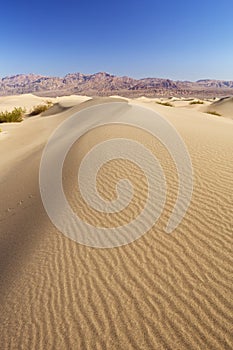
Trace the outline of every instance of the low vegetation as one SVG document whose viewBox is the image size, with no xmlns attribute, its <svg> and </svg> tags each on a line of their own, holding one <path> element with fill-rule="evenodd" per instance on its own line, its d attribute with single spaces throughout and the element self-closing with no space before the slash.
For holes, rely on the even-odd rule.
<svg viewBox="0 0 233 350">
<path fill-rule="evenodd" d="M 223 116 L 221 114 L 215 111 L 207 111 L 206 113 L 217 116 Z"/>
<path fill-rule="evenodd" d="M 35 116 L 41 114 L 43 112 L 44 112 L 50 108 L 53 104 L 51 101 L 46 101 L 46 104 L 42 104 L 35 106 L 29 115 L 31 116 Z"/>
<path fill-rule="evenodd" d="M 157 101 L 157 105 L 158 104 L 165 106 L 172 107 L 174 106 L 169 102 L 163 102 Z"/>
<path fill-rule="evenodd" d="M 204 102 L 199 100 L 196 100 L 192 101 L 188 104 L 193 105 L 200 104 L 204 104 Z"/>
<path fill-rule="evenodd" d="M 11 112 L 6 111 L 4 112 L 0 112 L 0 123 L 11 122 L 21 122 L 23 119 L 23 117 L 26 112 L 27 111 L 23 108 L 19 107 L 15 107 Z"/>
</svg>

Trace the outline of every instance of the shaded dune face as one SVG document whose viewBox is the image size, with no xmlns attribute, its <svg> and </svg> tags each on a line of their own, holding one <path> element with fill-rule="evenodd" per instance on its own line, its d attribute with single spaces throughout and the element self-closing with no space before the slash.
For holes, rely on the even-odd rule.
<svg viewBox="0 0 233 350">
<path fill-rule="evenodd" d="M 48 118 L 29 119 L 6 139 L 2 140 L 1 158 L 0 260 L 0 349 L 121 349 L 190 350 L 203 349 L 213 350 L 232 349 L 232 288 L 233 265 L 232 251 L 233 237 L 233 182 L 232 143 L 233 125 L 230 120 L 204 115 L 198 112 L 163 107 L 150 103 L 150 108 L 157 108 L 173 123 L 184 139 L 190 153 L 194 169 L 194 188 L 191 202 L 183 221 L 171 235 L 164 234 L 164 230 L 177 196 L 178 179 L 175 165 L 164 147 L 147 133 L 133 127 L 114 125 L 96 128 L 83 135 L 71 148 L 66 158 L 63 169 L 63 185 L 66 196 L 74 212 L 88 223 L 102 227 L 109 227 L 122 224 L 137 216 L 144 206 L 147 194 L 147 181 L 142 170 L 130 161 L 117 159 L 107 163 L 98 172 L 96 186 L 101 197 L 107 200 L 116 199 L 116 183 L 123 178 L 129 179 L 134 189 L 134 195 L 129 205 L 121 212 L 113 215 L 99 213 L 86 204 L 81 196 L 77 178 L 81 162 L 90 149 L 99 142 L 117 137 L 131 138 L 145 145 L 159 160 L 165 174 L 167 185 L 166 201 L 163 213 L 151 230 L 131 244 L 111 249 L 96 249 L 78 244 L 66 237 L 54 227 L 44 210 L 40 196 L 38 180 L 40 161 L 44 145 L 55 128 L 75 111 L 81 109 L 80 104 Z M 10 164 L 3 161 L 7 148 Z M 85 107 L 99 101 L 87 101 Z"/>
</svg>

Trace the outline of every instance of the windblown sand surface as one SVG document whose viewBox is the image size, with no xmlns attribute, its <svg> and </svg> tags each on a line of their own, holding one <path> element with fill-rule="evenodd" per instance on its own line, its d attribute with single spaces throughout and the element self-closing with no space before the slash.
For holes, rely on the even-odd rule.
<svg viewBox="0 0 233 350">
<path fill-rule="evenodd" d="M 209 108 L 210 111 L 215 111 L 218 113 L 222 115 L 230 118 L 233 119 L 233 97 L 227 97 L 219 100 L 218 100 L 210 105 Z"/>
<path fill-rule="evenodd" d="M 172 101 L 174 108 L 156 104 L 157 100 L 141 98 L 129 102 L 154 109 L 170 121 L 181 135 L 190 153 L 194 170 L 194 189 L 191 203 L 184 219 L 175 231 L 168 236 L 163 230 L 176 201 L 178 182 L 175 165 L 164 147 L 149 134 L 133 127 L 118 125 L 105 126 L 89 131 L 75 143 L 68 154 L 64 164 L 63 177 L 64 190 L 71 206 L 84 220 L 94 225 L 108 227 L 122 224 L 133 219 L 142 210 L 147 194 L 147 183 L 141 170 L 131 162 L 117 160 L 110 162 L 100 170 L 97 180 L 98 192 L 106 199 L 111 200 L 116 197 L 115 186 L 119 180 L 126 177 L 132 182 L 135 191 L 132 203 L 119 215 L 100 215 L 83 201 L 77 183 L 77 172 L 82 159 L 93 146 L 102 141 L 117 137 L 129 137 L 143 144 L 157 156 L 165 173 L 168 187 L 166 205 L 159 220 L 150 231 L 134 242 L 125 246 L 109 249 L 97 249 L 81 245 L 67 238 L 55 228 L 47 216 L 41 200 L 39 188 L 39 166 L 43 149 L 49 137 L 58 125 L 74 113 L 88 106 L 113 101 L 128 102 L 120 98 L 90 99 L 76 96 L 52 99 L 55 105 L 40 116 L 28 118 L 18 124 L 1 124 L 0 142 L 1 190 L 0 231 L 0 349 L 162 349 L 176 350 L 187 349 L 233 349 L 232 315 L 233 267 L 232 247 L 233 239 L 233 123 L 231 119 L 213 116 L 202 112 L 203 105 L 189 105 L 189 101 Z M 15 97 L 13 102 L 0 98 L 0 110 L 19 105 L 29 109 L 45 100 L 31 95 Z"/>
</svg>

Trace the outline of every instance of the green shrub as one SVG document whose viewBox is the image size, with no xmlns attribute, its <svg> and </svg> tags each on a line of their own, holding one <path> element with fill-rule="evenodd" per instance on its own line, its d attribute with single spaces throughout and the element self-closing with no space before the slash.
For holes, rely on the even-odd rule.
<svg viewBox="0 0 233 350">
<path fill-rule="evenodd" d="M 223 116 L 221 114 L 215 111 L 207 111 L 206 113 L 217 116 Z"/>
<path fill-rule="evenodd" d="M 6 111 L 4 112 L 0 112 L 0 123 L 9 122 L 21 122 L 23 119 L 23 115 L 25 114 L 26 110 L 23 108 L 19 107 L 15 107 L 11 112 Z"/>
<path fill-rule="evenodd" d="M 35 106 L 29 115 L 31 116 L 35 116 L 40 114 L 45 111 L 49 109 L 53 104 L 51 101 L 46 101 L 46 104 L 42 104 Z"/>
<path fill-rule="evenodd" d="M 192 101 L 188 104 L 193 105 L 200 104 L 204 104 L 204 102 L 199 100 L 195 101 Z"/>
<path fill-rule="evenodd" d="M 169 102 L 163 102 L 157 101 L 157 105 L 158 104 L 165 106 L 172 107 L 174 106 Z"/>
</svg>

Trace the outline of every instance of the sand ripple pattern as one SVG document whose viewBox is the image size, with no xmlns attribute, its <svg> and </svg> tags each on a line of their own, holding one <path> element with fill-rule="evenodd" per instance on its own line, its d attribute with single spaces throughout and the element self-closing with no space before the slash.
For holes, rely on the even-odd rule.
<svg viewBox="0 0 233 350">
<path fill-rule="evenodd" d="M 233 241 L 233 122 L 224 118 L 211 117 L 199 112 L 166 107 L 151 102 L 146 105 L 163 112 L 183 137 L 191 156 L 194 169 L 194 185 L 191 203 L 182 221 L 172 234 L 163 234 L 176 201 L 178 188 L 178 177 L 174 162 L 163 146 L 151 135 L 138 128 L 118 124 L 94 128 L 88 132 L 75 143 L 67 154 L 62 173 L 65 194 L 74 211 L 85 221 L 100 227 L 122 224 L 136 217 L 144 207 L 147 196 L 147 182 L 142 170 L 133 162 L 118 159 L 108 162 L 97 174 L 98 193 L 106 200 L 117 200 L 116 185 L 120 179 L 128 178 L 134 189 L 134 197 L 128 207 L 119 213 L 100 213 L 80 200 L 78 189 L 78 170 L 85 157 L 92 148 L 104 141 L 121 137 L 139 142 L 157 156 L 166 178 L 167 190 L 165 207 L 157 223 L 144 235 L 132 243 L 111 249 L 99 249 L 79 244 L 60 233 L 48 217 L 41 200 L 38 177 L 41 157 L 45 144 L 55 128 L 72 115 L 83 108 L 104 100 L 93 100 L 82 105 L 78 105 L 54 115 L 29 119 L 17 127 L 10 137 L 1 140 L 0 155 L 0 183 L 1 187 L 0 226 L 0 350 L 183 350 L 233 350 L 233 257 L 232 253 Z M 4 156 L 10 161 L 9 170 L 3 163 Z"/>
<path fill-rule="evenodd" d="M 74 212 L 68 202 L 63 189 L 62 180 L 63 165 L 67 154 L 74 143 L 87 132 L 97 127 L 115 124 L 122 124 L 139 128 L 157 138 L 168 151 L 176 166 L 178 175 L 179 184 L 176 203 L 164 231 L 170 233 L 180 224 L 190 203 L 192 192 L 192 166 L 189 154 L 183 141 L 173 126 L 164 118 L 150 109 L 127 103 L 114 102 L 90 107 L 72 115 L 56 129 L 46 146 L 42 157 L 40 169 L 40 188 L 43 204 L 51 220 L 60 231 L 76 242 L 93 247 L 108 248 L 125 245 L 135 240 L 150 230 L 162 213 L 166 199 L 166 181 L 162 168 L 154 154 L 141 144 L 133 140 L 122 138 L 108 140 L 92 148 L 84 158 L 79 169 L 78 178 L 79 186 L 82 196 L 88 205 L 100 212 L 111 213 L 117 213 L 123 211 L 129 204 L 133 196 L 133 189 L 128 179 L 121 179 L 116 185 L 117 198 L 113 201 L 104 200 L 99 194 L 96 185 L 96 176 L 103 165 L 114 159 L 123 159 L 130 160 L 142 169 L 147 180 L 148 186 L 147 200 L 145 206 L 139 215 L 129 223 L 121 226 L 108 228 L 94 226 L 82 220 Z"/>
</svg>

